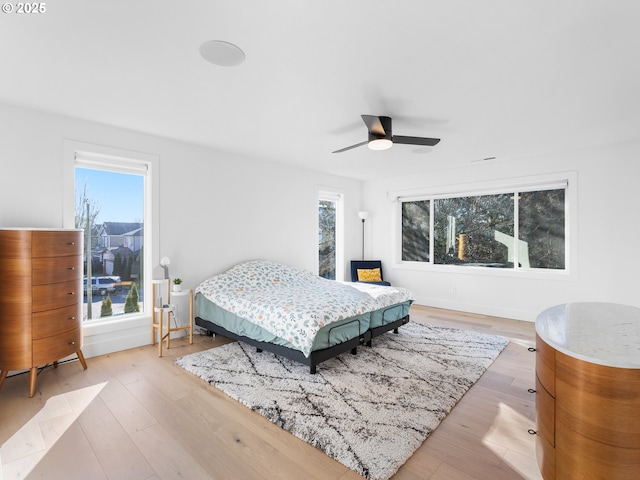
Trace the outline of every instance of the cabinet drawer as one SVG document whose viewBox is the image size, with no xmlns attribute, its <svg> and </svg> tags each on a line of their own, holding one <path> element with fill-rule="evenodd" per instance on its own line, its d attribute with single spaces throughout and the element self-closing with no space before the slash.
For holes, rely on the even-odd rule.
<svg viewBox="0 0 640 480">
<path fill-rule="evenodd" d="M 83 232 L 79 231 L 34 231 L 32 234 L 32 257 L 48 257 L 57 256 L 82 255 Z"/>
<path fill-rule="evenodd" d="M 556 466 L 556 478 L 564 480 L 637 480 L 640 469 L 640 449 L 630 448 L 621 448 L 597 441 L 578 434 L 558 423 L 556 449 L 557 453 Z"/>
<path fill-rule="evenodd" d="M 537 463 L 544 479 L 547 480 L 552 480 L 556 478 L 556 453 L 555 449 L 545 438 L 538 435 L 535 441 Z"/>
<path fill-rule="evenodd" d="M 538 435 L 542 435 L 552 446 L 555 446 L 555 400 L 544 388 L 536 376 L 536 418 L 538 433 Z"/>
<path fill-rule="evenodd" d="M 34 285 L 32 288 L 32 312 L 38 312 L 51 309 L 55 309 L 77 304 L 82 301 L 81 281 L 79 280 L 63 282 L 55 284 L 41 285 Z"/>
<path fill-rule="evenodd" d="M 541 383 L 548 392 L 555 398 L 555 355 L 556 351 L 542 340 L 539 336 L 536 335 L 536 374 Z"/>
<path fill-rule="evenodd" d="M 31 232 L 27 230 L 0 230 L 0 250 L 3 262 L 7 259 L 19 259 L 29 262 L 31 255 Z M 3 269 L 3 265 L 0 263 L 0 269 Z"/>
<path fill-rule="evenodd" d="M 561 425 L 577 434 L 623 450 L 632 449 L 640 452 L 640 424 L 638 411 L 640 407 L 640 368 L 618 368 L 591 363 L 557 352 L 556 356 L 557 362 L 556 395 L 557 403 L 556 416 L 558 430 Z M 637 463 L 640 467 L 640 456 Z"/>
<path fill-rule="evenodd" d="M 0 317 L 0 370 L 19 370 L 31 367 L 32 356 L 31 325 L 31 305 L 14 305 L 0 303 L 2 315 Z M 4 401 L 0 391 L 0 405 Z"/>
<path fill-rule="evenodd" d="M 40 258 L 34 258 L 32 261 L 32 281 L 33 285 L 40 285 L 52 283 L 57 283 L 77 279 L 81 277 L 83 268 L 81 255 L 75 256 L 64 256 L 48 258 L 44 257 Z"/>
<path fill-rule="evenodd" d="M 81 328 L 75 329 L 55 336 L 38 339 L 33 341 L 33 366 L 46 364 L 63 358 L 76 352 L 81 349 Z"/>
<path fill-rule="evenodd" d="M 57 335 L 74 329 L 80 326 L 82 310 L 80 304 L 70 306 L 58 309 L 35 313 L 32 316 L 33 321 L 32 330 L 33 339 L 38 339 Z"/>
</svg>

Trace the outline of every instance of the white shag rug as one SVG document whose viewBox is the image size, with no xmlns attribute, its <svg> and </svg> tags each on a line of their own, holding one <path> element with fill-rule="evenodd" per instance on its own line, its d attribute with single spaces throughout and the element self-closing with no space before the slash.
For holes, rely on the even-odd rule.
<svg viewBox="0 0 640 480">
<path fill-rule="evenodd" d="M 399 334 L 388 333 L 373 339 L 373 347 L 360 346 L 357 355 L 346 353 L 318 365 L 317 374 L 311 375 L 307 366 L 264 352 L 258 353 L 254 347 L 237 342 L 179 358 L 177 364 L 273 422 L 368 479 L 383 480 L 390 478 L 424 441 L 508 344 L 507 338 L 469 331 L 424 325 L 410 322 L 399 329 Z"/>
</svg>

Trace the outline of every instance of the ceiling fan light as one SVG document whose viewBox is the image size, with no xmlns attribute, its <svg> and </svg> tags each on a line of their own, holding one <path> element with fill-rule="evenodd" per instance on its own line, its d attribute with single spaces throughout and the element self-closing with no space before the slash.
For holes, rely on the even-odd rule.
<svg viewBox="0 0 640 480">
<path fill-rule="evenodd" d="M 386 138 L 379 138 L 381 139 L 377 139 L 369 141 L 368 144 L 369 149 L 374 150 L 386 150 L 392 147 L 393 142 L 390 140 Z"/>
</svg>

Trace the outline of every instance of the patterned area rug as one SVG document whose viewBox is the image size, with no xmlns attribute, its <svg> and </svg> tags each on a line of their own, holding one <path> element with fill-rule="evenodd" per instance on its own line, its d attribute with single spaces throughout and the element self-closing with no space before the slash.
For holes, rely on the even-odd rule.
<svg viewBox="0 0 640 480">
<path fill-rule="evenodd" d="M 469 331 L 431 326 L 411 322 L 400 328 L 400 334 L 388 333 L 373 340 L 373 347 L 360 347 L 356 356 L 346 353 L 320 364 L 316 375 L 309 374 L 308 367 L 237 342 L 179 358 L 176 363 L 296 436 L 322 450 L 328 455 L 368 479 L 381 480 L 390 478 L 432 432 L 508 344 L 508 339 Z"/>
</svg>

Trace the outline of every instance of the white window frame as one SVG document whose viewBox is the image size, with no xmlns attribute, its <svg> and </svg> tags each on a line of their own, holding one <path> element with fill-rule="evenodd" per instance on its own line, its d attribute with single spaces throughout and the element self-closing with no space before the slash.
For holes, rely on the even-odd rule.
<svg viewBox="0 0 640 480">
<path fill-rule="evenodd" d="M 563 277 L 576 278 L 577 250 L 577 236 L 573 233 L 577 231 L 577 172 L 572 171 L 553 174 L 469 184 L 453 185 L 389 192 L 388 199 L 397 203 L 393 216 L 394 228 L 393 255 L 395 267 L 400 269 L 480 275 L 505 276 L 517 276 L 529 278 L 556 278 Z M 565 269 L 547 269 L 518 267 L 505 269 L 497 268 L 434 264 L 434 241 L 429 241 L 429 262 L 406 261 L 402 260 L 402 202 L 411 201 L 430 200 L 430 233 L 433 233 L 434 211 L 434 200 L 444 198 L 500 194 L 516 192 L 515 230 L 514 235 L 518 239 L 518 229 L 517 192 L 522 192 L 565 188 Z M 515 262 L 517 262 L 518 249 L 515 249 Z"/>
<path fill-rule="evenodd" d="M 86 143 L 73 140 L 65 140 L 63 147 L 63 227 L 68 228 L 75 228 L 75 170 L 76 166 L 128 173 L 145 174 L 144 206 L 144 233 L 145 243 L 143 264 L 145 281 L 144 290 L 144 298 L 152 298 L 151 283 L 153 265 L 159 264 L 159 159 L 157 155 Z M 97 319 L 83 323 L 83 353 L 88 357 L 104 354 L 144 345 L 150 343 L 150 330 L 152 313 L 150 306 L 146 306 L 144 312 L 108 319 Z"/>
<path fill-rule="evenodd" d="M 328 201 L 335 202 L 336 206 L 336 230 L 335 234 L 336 248 L 336 280 L 340 281 L 344 281 L 345 270 L 344 263 L 344 193 L 330 189 L 319 189 L 317 194 L 316 207 L 315 205 L 316 231 L 318 224 L 318 207 L 317 203 L 320 201 Z M 316 243 L 315 249 L 316 253 L 316 272 L 319 271 L 318 244 Z"/>
</svg>

